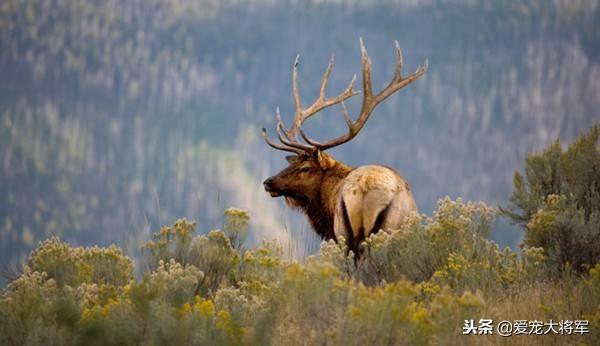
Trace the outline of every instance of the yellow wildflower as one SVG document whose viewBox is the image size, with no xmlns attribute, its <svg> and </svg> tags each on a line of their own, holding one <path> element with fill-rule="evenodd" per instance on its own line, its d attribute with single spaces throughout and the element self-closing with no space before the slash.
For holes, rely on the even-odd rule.
<svg viewBox="0 0 600 346">
<path fill-rule="evenodd" d="M 356 318 L 360 318 L 362 314 L 362 312 L 360 308 L 355 306 L 350 306 L 348 309 L 349 314 L 353 317 Z"/>
<path fill-rule="evenodd" d="M 198 296 L 196 296 L 196 300 L 194 305 L 194 309 L 204 316 L 214 316 L 215 314 L 215 306 L 211 299 L 204 299 Z"/>
<path fill-rule="evenodd" d="M 190 304 L 188 303 L 184 303 L 178 311 L 179 315 L 181 316 L 186 315 L 186 314 L 191 312 L 192 310 L 192 308 Z"/>
</svg>

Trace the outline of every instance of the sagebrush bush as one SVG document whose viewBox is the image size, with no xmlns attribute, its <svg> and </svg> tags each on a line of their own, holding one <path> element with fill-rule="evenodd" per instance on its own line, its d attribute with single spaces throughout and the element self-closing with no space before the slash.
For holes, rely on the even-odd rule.
<svg viewBox="0 0 600 346">
<path fill-rule="evenodd" d="M 105 285 L 121 286 L 133 279 L 133 263 L 130 258 L 124 256 L 122 250 L 114 245 L 107 248 L 93 247 L 88 248 L 74 247 L 62 242 L 55 236 L 43 242 L 29 257 L 28 264 L 32 271 L 44 272 L 60 286 L 67 284 L 71 286 L 77 286 L 84 283 L 107 284 Z"/>
<path fill-rule="evenodd" d="M 525 263 L 517 258 L 516 254 L 509 249 L 500 250 L 496 244 L 488 239 L 495 213 L 492 209 L 481 203 L 465 203 L 459 198 L 455 202 L 447 197 L 439 201 L 437 210 L 432 217 L 415 216 L 404 230 L 397 232 L 380 232 L 369 237 L 364 244 L 365 253 L 354 268 L 353 275 L 366 283 L 393 282 L 401 278 L 406 278 L 416 282 L 427 282 L 428 290 L 437 290 L 447 285 L 457 292 L 477 289 L 486 291 L 505 288 L 516 282 L 536 273 L 525 267 Z M 535 262 L 533 266 L 544 267 L 543 263 Z"/>
<path fill-rule="evenodd" d="M 225 221 L 223 230 L 230 240 L 231 245 L 236 249 L 240 250 L 247 236 L 249 222 L 250 218 L 249 214 L 245 211 L 240 209 L 234 208 L 229 208 L 224 211 Z"/>
<path fill-rule="evenodd" d="M 226 285 L 235 283 L 240 260 L 240 252 L 233 248 L 229 238 L 222 231 L 212 231 L 205 235 L 193 237 L 191 233 L 195 232 L 196 222 L 179 218 L 172 227 L 163 227 L 158 233 L 153 235 L 153 239 L 141 247 L 149 268 L 153 269 L 165 262 L 175 261 L 184 265 L 192 265 L 198 268 L 202 268 L 203 276 L 198 288 L 198 292 L 206 293 L 217 289 L 222 283 Z"/>
<path fill-rule="evenodd" d="M 595 126 L 587 133 L 583 134 L 564 150 L 561 144 L 558 140 L 540 153 L 531 155 L 526 159 L 525 178 L 517 171 L 514 177 L 514 190 L 510 199 L 510 205 L 502 209 L 503 213 L 524 227 L 525 233 L 524 246 L 543 248 L 554 268 L 560 270 L 567 265 L 583 273 L 600 260 L 600 149 L 598 145 L 600 124 Z"/>
<path fill-rule="evenodd" d="M 400 230 L 372 235 L 363 245 L 363 254 L 357 261 L 344 243 L 323 242 L 319 251 L 302 262 L 286 259 L 278 242 L 264 242 L 259 248 L 244 250 L 241 244 L 233 247 L 231 234 L 215 230 L 205 235 L 193 235 L 196 223 L 181 219 L 169 227 L 163 227 L 143 248 L 145 272 L 137 279 L 132 276 L 132 262 L 117 248 L 78 248 L 52 237 L 31 253 L 25 272 L 5 289 L 0 300 L 0 344 L 119 344 L 236 345 L 295 344 L 299 345 L 434 344 L 505 343 L 506 339 L 496 336 L 469 338 L 462 335 L 463 320 L 489 317 L 497 319 L 550 318 L 588 319 L 597 324 L 600 316 L 600 264 L 585 278 L 574 273 L 559 280 L 548 280 L 548 257 L 543 248 L 527 247 L 520 258 L 509 249 L 500 250 L 487 236 L 494 218 L 493 210 L 482 204 L 444 198 L 439 203 L 437 211 L 430 217 L 416 215 L 406 227 Z M 589 335 L 562 337 L 555 335 L 526 339 L 527 344 L 595 342 L 597 326 L 592 323 Z M 243 226 L 248 222 L 247 213 L 235 212 L 227 217 L 242 215 L 240 220 L 227 221 Z"/>
</svg>

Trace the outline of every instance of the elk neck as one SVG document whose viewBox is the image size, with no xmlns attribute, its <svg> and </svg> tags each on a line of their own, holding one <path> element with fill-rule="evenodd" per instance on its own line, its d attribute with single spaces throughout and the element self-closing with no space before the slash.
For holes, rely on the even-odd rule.
<svg viewBox="0 0 600 346">
<path fill-rule="evenodd" d="M 340 162 L 336 162 L 333 167 L 325 171 L 322 177 L 320 185 L 320 193 L 303 207 L 308 217 L 312 227 L 324 240 L 335 239 L 333 225 L 334 214 L 342 180 L 354 169 Z"/>
</svg>

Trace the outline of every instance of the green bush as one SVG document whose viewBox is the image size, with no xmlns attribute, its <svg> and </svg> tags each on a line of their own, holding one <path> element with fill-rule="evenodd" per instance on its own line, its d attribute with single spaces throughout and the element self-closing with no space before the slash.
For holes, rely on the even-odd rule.
<svg viewBox="0 0 600 346">
<path fill-rule="evenodd" d="M 154 269 L 162 263 L 168 263 L 172 261 L 186 265 L 192 265 L 203 271 L 203 277 L 198 288 L 198 292 L 215 291 L 222 283 L 227 284 L 235 283 L 240 261 L 240 253 L 232 247 L 229 236 L 220 231 L 212 231 L 207 235 L 192 237 L 197 222 L 179 218 L 173 226 L 161 228 L 159 232 L 153 235 L 153 239 L 141 247 L 149 268 Z"/>
<path fill-rule="evenodd" d="M 398 232 L 381 232 L 370 236 L 364 244 L 365 252 L 352 271 L 352 276 L 360 279 L 366 283 L 394 282 L 401 278 L 405 278 L 415 282 L 425 282 L 430 289 L 448 286 L 458 293 L 467 290 L 482 290 L 487 292 L 508 287 L 518 281 L 524 281 L 545 270 L 545 265 L 540 257 L 533 264 L 531 256 L 526 257 L 528 262 L 518 259 L 516 254 L 508 248 L 500 250 L 496 244 L 488 239 L 495 213 L 492 209 L 481 203 L 465 203 L 459 198 L 455 202 L 447 197 L 439 201 L 437 210 L 432 217 L 415 216 L 406 228 Z"/>
<path fill-rule="evenodd" d="M 38 248 L 33 251 L 28 260 L 28 265 L 32 271 L 44 272 L 60 286 L 66 285 L 75 286 L 85 283 L 91 284 L 121 286 L 133 279 L 133 262 L 128 257 L 124 256 L 122 250 L 114 245 L 107 248 L 92 247 L 88 248 L 74 247 L 62 242 L 57 237 L 53 237 L 40 244 Z"/>
<path fill-rule="evenodd" d="M 525 178 L 517 171 L 514 177 L 514 190 L 508 207 L 502 209 L 503 213 L 524 227 L 525 233 L 524 246 L 543 248 L 554 268 L 560 270 L 567 266 L 583 272 L 596 264 L 600 259 L 600 150 L 598 143 L 600 132 L 600 125 L 595 125 L 588 133 L 583 134 L 564 150 L 561 144 L 558 140 L 542 152 L 528 157 L 526 161 Z"/>
<path fill-rule="evenodd" d="M 246 239 L 248 230 L 248 226 L 250 217 L 247 211 L 235 208 L 229 208 L 224 211 L 225 220 L 224 229 L 225 233 L 229 239 L 232 246 L 237 249 L 241 249 L 243 244 Z"/>
</svg>

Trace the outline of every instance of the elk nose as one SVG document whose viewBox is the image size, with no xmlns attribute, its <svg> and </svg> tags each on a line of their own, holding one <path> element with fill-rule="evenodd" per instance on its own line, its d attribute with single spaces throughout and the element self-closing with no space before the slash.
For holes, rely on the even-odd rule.
<svg viewBox="0 0 600 346">
<path fill-rule="evenodd" d="M 267 178 L 269 179 L 266 179 L 263 183 L 264 186 L 267 190 L 272 187 L 273 179 L 271 178 Z"/>
</svg>

